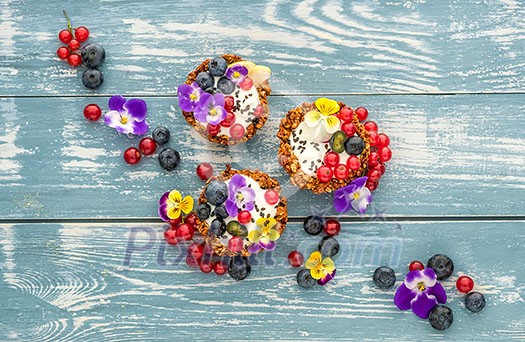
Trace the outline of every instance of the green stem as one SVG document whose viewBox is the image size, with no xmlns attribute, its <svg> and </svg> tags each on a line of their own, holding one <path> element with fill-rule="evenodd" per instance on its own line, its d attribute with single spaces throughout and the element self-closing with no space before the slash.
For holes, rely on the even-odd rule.
<svg viewBox="0 0 525 342">
<path fill-rule="evenodd" d="M 73 32 L 73 30 L 69 16 L 67 14 L 66 10 L 63 10 L 63 13 L 67 20 L 68 31 L 69 30 L 72 34 Z"/>
</svg>

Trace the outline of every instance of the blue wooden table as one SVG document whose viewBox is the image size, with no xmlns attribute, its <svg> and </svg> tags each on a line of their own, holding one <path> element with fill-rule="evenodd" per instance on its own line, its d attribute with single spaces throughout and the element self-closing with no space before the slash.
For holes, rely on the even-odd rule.
<svg viewBox="0 0 525 342">
<path fill-rule="evenodd" d="M 83 341 L 203 339 L 428 340 L 525 340 L 525 229 L 525 4 L 518 0 L 464 1 L 460 0 L 274 1 L 84 1 L 5 1 L 0 1 L 0 300 L 0 340 Z M 302 230 L 302 219 L 311 213 L 328 213 L 331 196 L 296 190 L 276 161 L 278 123 L 288 109 L 326 94 L 352 106 L 367 106 L 371 116 L 389 134 L 394 157 L 374 196 L 374 206 L 363 220 L 355 216 L 340 217 L 343 224 L 337 278 L 326 286 L 304 291 L 295 284 L 295 272 L 287 265 L 286 256 L 294 248 L 309 253 L 318 242 Z M 184 249 L 165 245 L 162 235 L 165 226 L 155 217 L 159 194 L 174 187 L 196 196 L 204 184 L 193 173 L 197 164 L 207 160 L 220 170 L 227 162 L 236 168 L 258 168 L 279 179 L 289 200 L 290 222 L 275 252 L 258 256 L 251 276 L 242 282 L 189 270 L 183 262 Z M 190 132 L 177 106 L 176 87 L 203 58 L 231 52 L 272 68 L 271 118 L 257 136 L 247 143 L 230 149 L 209 144 Z M 373 270 L 384 263 L 396 269 L 400 282 L 411 260 L 426 260 L 435 253 L 449 254 L 456 266 L 455 275 L 444 283 L 455 318 L 454 326 L 441 334 L 409 312 L 399 312 L 392 303 L 394 290 L 380 291 L 370 282 Z M 100 123 L 89 123 L 81 115 L 88 102 L 105 106 L 110 95 L 140 96 L 148 102 L 150 123 L 168 125 L 173 135 L 170 145 L 180 151 L 184 160 L 175 172 L 163 172 L 154 159 L 132 167 L 122 162 L 121 151 L 137 142 L 137 138 L 126 138 Z M 65 28 L 64 7 L 75 24 L 89 27 L 92 39 L 106 48 L 105 83 L 97 92 L 84 89 L 78 72 L 55 58 L 58 31 Z M 480 315 L 467 312 L 453 282 L 461 274 L 471 275 L 489 303 Z"/>
</svg>

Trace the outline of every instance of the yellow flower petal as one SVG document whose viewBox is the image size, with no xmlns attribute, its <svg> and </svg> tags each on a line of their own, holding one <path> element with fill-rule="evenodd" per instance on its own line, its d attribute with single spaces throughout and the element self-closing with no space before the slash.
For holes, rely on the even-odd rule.
<svg viewBox="0 0 525 342">
<path fill-rule="evenodd" d="M 314 128 L 315 127 L 321 122 L 321 113 L 318 111 L 311 111 L 305 114 L 304 121 L 308 127 Z"/>
<path fill-rule="evenodd" d="M 322 261 L 322 257 L 320 252 L 318 251 L 312 253 L 305 263 L 305 267 L 308 269 L 313 269 L 320 266 Z"/>
<path fill-rule="evenodd" d="M 260 244 L 264 245 L 268 245 L 270 242 L 270 241 L 267 236 L 263 235 L 263 237 L 262 235 L 259 241 Z"/>
<path fill-rule="evenodd" d="M 262 232 L 260 230 L 256 229 L 249 232 L 248 237 L 247 237 L 250 242 L 255 243 L 259 242 L 259 241 L 262 236 Z"/>
<path fill-rule="evenodd" d="M 325 124 L 325 128 L 328 133 L 332 134 L 339 130 L 340 126 L 340 120 L 336 116 L 332 115 L 325 117 L 324 124 Z"/>
<path fill-rule="evenodd" d="M 175 219 L 179 218 L 181 214 L 181 210 L 177 207 L 179 206 L 172 206 L 168 208 L 167 215 L 169 219 Z"/>
<path fill-rule="evenodd" d="M 176 190 L 172 190 L 169 194 L 170 195 L 168 197 L 170 201 L 177 204 L 181 202 L 182 198 L 182 196 L 180 192 Z"/>
<path fill-rule="evenodd" d="M 332 259 L 328 257 L 322 261 L 322 267 L 325 273 L 332 273 L 335 269 L 335 265 Z"/>
<path fill-rule="evenodd" d="M 324 275 L 322 271 L 321 267 L 317 267 L 310 270 L 311 277 L 317 280 L 322 278 Z"/>
<path fill-rule="evenodd" d="M 249 72 L 248 76 L 252 79 L 254 86 L 257 87 L 262 83 L 269 79 L 271 75 L 271 69 L 268 67 L 260 65 L 257 65 L 252 68 L 248 68 Z"/>
<path fill-rule="evenodd" d="M 191 212 L 193 208 L 193 203 L 194 205 L 193 198 L 190 196 L 186 196 L 180 203 L 179 207 L 182 211 L 183 213 L 187 214 Z"/>
<path fill-rule="evenodd" d="M 322 114 L 327 115 L 331 115 L 336 113 L 339 111 L 340 107 L 337 101 L 325 98 L 320 98 L 316 100 L 315 104 L 318 109 Z"/>
<path fill-rule="evenodd" d="M 280 233 L 275 229 L 270 229 L 268 233 L 267 234 L 268 239 L 271 241 L 275 241 L 279 239 L 280 237 Z"/>
</svg>

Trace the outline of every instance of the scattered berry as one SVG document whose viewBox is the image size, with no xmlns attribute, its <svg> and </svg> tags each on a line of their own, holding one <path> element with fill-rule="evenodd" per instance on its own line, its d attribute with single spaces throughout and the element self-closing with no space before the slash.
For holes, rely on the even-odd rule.
<svg viewBox="0 0 525 342">
<path fill-rule="evenodd" d="M 377 132 L 378 128 L 377 124 L 376 123 L 372 121 L 369 121 L 364 124 L 365 129 L 370 132 L 372 131 Z"/>
<path fill-rule="evenodd" d="M 225 96 L 224 102 L 224 106 L 225 110 L 230 111 L 232 111 L 235 105 L 235 101 L 233 97 L 231 96 Z"/>
<path fill-rule="evenodd" d="M 95 68 L 91 69 L 87 68 L 83 73 L 82 78 L 82 82 L 85 87 L 91 89 L 96 89 L 102 85 L 104 81 L 104 79 L 103 75 L 99 70 Z"/>
<path fill-rule="evenodd" d="M 302 253 L 298 251 L 291 251 L 288 256 L 288 260 L 289 264 L 293 267 L 300 267 L 304 262 L 304 257 Z"/>
<path fill-rule="evenodd" d="M 383 175 L 385 173 L 386 169 L 385 165 L 382 163 L 380 163 L 374 167 L 376 169 L 380 171 L 381 175 Z"/>
<path fill-rule="evenodd" d="M 318 167 L 316 174 L 317 172 L 317 177 L 320 182 L 325 183 L 329 182 L 332 178 L 333 176 L 333 172 L 331 168 L 325 165 Z"/>
<path fill-rule="evenodd" d="M 229 194 L 228 187 L 225 182 L 217 180 L 210 182 L 207 186 L 205 190 L 205 196 L 207 200 L 210 204 L 215 206 L 219 205 L 223 203 L 227 200 Z"/>
<path fill-rule="evenodd" d="M 234 92 L 236 87 L 236 84 L 232 81 L 226 77 L 221 77 L 217 83 L 217 87 L 220 92 L 224 94 L 230 94 Z"/>
<path fill-rule="evenodd" d="M 341 229 L 341 226 L 339 221 L 335 219 L 328 219 L 324 224 L 324 232 L 329 236 L 334 236 L 338 235 Z"/>
<path fill-rule="evenodd" d="M 192 242 L 188 247 L 187 251 L 187 255 L 192 257 L 196 259 L 199 259 L 203 256 L 204 252 L 204 245 L 196 242 Z"/>
<path fill-rule="evenodd" d="M 96 104 L 88 104 L 84 109 L 83 113 L 85 118 L 90 121 L 95 121 L 99 120 L 102 114 L 101 108 Z"/>
<path fill-rule="evenodd" d="M 370 182 L 376 182 L 381 178 L 381 174 L 379 170 L 373 169 L 371 169 L 368 173 L 367 175 Z"/>
<path fill-rule="evenodd" d="M 158 157 L 159 165 L 164 169 L 168 171 L 172 171 L 173 170 L 179 165 L 180 161 L 180 156 L 179 152 L 171 148 L 167 147 L 168 148 L 164 148 L 159 154 Z"/>
<path fill-rule="evenodd" d="M 208 234 L 212 234 L 218 237 L 219 237 L 223 236 L 226 231 L 226 225 L 223 219 L 221 218 L 215 218 L 211 223 L 209 227 Z"/>
<path fill-rule="evenodd" d="M 75 37 L 77 41 L 82 42 L 86 41 L 88 39 L 89 35 L 89 31 L 86 27 L 82 26 L 80 26 L 75 29 Z"/>
<path fill-rule="evenodd" d="M 234 124 L 230 129 L 230 136 L 234 139 L 238 139 L 236 140 L 243 138 L 245 133 L 245 128 L 240 124 Z"/>
<path fill-rule="evenodd" d="M 362 121 L 366 120 L 368 116 L 368 111 L 366 108 L 362 107 L 357 107 L 359 108 L 356 108 L 355 112 L 359 120 Z"/>
<path fill-rule="evenodd" d="M 472 291 L 474 287 L 474 282 L 472 278 L 468 276 L 459 276 L 456 282 L 456 287 L 460 292 L 464 293 L 468 293 Z"/>
<path fill-rule="evenodd" d="M 197 217 L 201 220 L 205 220 L 209 218 L 211 212 L 211 208 L 209 204 L 205 203 L 202 203 L 198 205 L 196 209 L 196 213 Z"/>
<path fill-rule="evenodd" d="M 135 165 L 136 164 L 140 161 L 141 157 L 141 153 L 140 152 L 137 148 L 133 147 L 130 147 L 124 151 L 123 157 L 126 163 L 131 165 Z"/>
<path fill-rule="evenodd" d="M 209 273 L 213 270 L 214 266 L 214 265 L 210 258 L 203 258 L 200 263 L 200 270 L 204 273 Z"/>
<path fill-rule="evenodd" d="M 378 183 L 376 182 L 367 181 L 367 182 L 365 186 L 371 191 L 373 191 L 377 189 Z"/>
<path fill-rule="evenodd" d="M 200 87 L 202 90 L 206 90 L 209 88 L 213 87 L 214 83 L 214 79 L 212 75 L 211 75 L 207 72 L 201 72 L 197 75 L 196 80 L 196 82 Z"/>
<path fill-rule="evenodd" d="M 279 202 L 280 198 L 279 194 L 276 190 L 272 189 L 270 189 L 266 191 L 264 195 L 265 200 L 268 204 L 273 205 Z"/>
<path fill-rule="evenodd" d="M 222 261 L 218 261 L 220 262 L 215 263 L 213 269 L 214 272 L 218 275 L 224 275 L 228 270 L 228 264 Z"/>
<path fill-rule="evenodd" d="M 340 109 L 338 116 L 343 122 L 350 122 L 352 121 L 354 112 L 352 108 L 348 107 L 344 107 Z"/>
<path fill-rule="evenodd" d="M 151 138 L 147 137 L 140 139 L 139 146 L 139 150 L 143 153 L 141 154 L 146 155 L 148 156 L 154 154 L 156 149 L 156 142 Z"/>
<path fill-rule="evenodd" d="M 214 57 L 216 58 L 211 59 L 208 64 L 208 71 L 211 76 L 219 77 L 224 75 L 227 69 L 228 65 L 227 61 L 222 57 Z"/>
<path fill-rule="evenodd" d="M 69 65 L 73 67 L 77 67 L 81 65 L 82 64 L 82 60 L 80 55 L 76 53 L 74 53 L 70 55 L 67 60 Z"/>
<path fill-rule="evenodd" d="M 204 181 L 206 181 L 213 176 L 213 166 L 210 164 L 206 162 L 199 164 L 196 169 L 196 173 L 199 178 Z"/>
<path fill-rule="evenodd" d="M 361 164 L 360 159 L 356 156 L 350 156 L 347 161 L 347 165 L 350 170 L 355 171 L 359 170 L 361 166 Z"/>
<path fill-rule="evenodd" d="M 362 138 L 358 136 L 352 136 L 345 140 L 344 144 L 344 148 L 347 154 L 352 155 L 360 155 L 363 151 L 365 146 L 364 142 Z"/>
<path fill-rule="evenodd" d="M 176 235 L 179 240 L 187 241 L 192 239 L 194 234 L 194 228 L 190 225 L 186 223 L 184 223 L 178 226 Z"/>
<path fill-rule="evenodd" d="M 412 261 L 409 265 L 409 271 L 419 270 L 423 270 L 425 268 L 424 264 L 419 261 L 415 260 L 417 261 Z"/>
<path fill-rule="evenodd" d="M 85 65 L 89 68 L 95 68 L 99 67 L 104 63 L 105 59 L 105 51 L 103 47 L 96 43 L 91 43 L 86 45 L 82 48 L 81 53 L 82 59 Z"/>
<path fill-rule="evenodd" d="M 238 221 L 242 224 L 246 224 L 250 222 L 252 217 L 250 212 L 246 210 L 240 211 L 237 217 Z"/>
<path fill-rule="evenodd" d="M 379 136 L 377 133 L 378 132 L 371 131 L 367 133 L 369 134 L 368 135 L 370 140 L 370 145 L 374 147 L 376 147 L 378 146 L 380 141 Z"/>
<path fill-rule="evenodd" d="M 228 268 L 228 272 L 231 277 L 236 280 L 242 280 L 249 276 L 251 272 L 251 266 L 249 262 L 248 258 L 241 256 L 235 256 L 230 259 L 230 263 Z"/>
<path fill-rule="evenodd" d="M 369 167 L 373 167 L 377 166 L 380 162 L 381 161 L 378 152 L 374 152 L 376 151 L 372 152 L 371 152 L 369 156 L 369 159 L 368 163 Z"/>
<path fill-rule="evenodd" d="M 170 132 L 168 128 L 163 126 L 159 126 L 154 129 L 152 133 L 152 137 L 155 141 L 157 144 L 162 145 L 166 144 L 170 139 Z"/>
<path fill-rule="evenodd" d="M 452 274 L 454 269 L 454 265 L 452 261 L 448 256 L 441 254 L 436 254 L 429 259 L 427 263 L 427 268 L 432 268 L 435 272 L 438 280 L 443 280 L 448 278 Z"/>
<path fill-rule="evenodd" d="M 305 288 L 309 288 L 314 287 L 317 281 L 311 276 L 310 270 L 306 269 L 301 269 L 297 274 L 297 282 L 300 287 Z"/>
<path fill-rule="evenodd" d="M 382 289 L 386 289 L 390 288 L 395 284 L 396 278 L 395 272 L 392 268 L 384 266 L 380 267 L 378 267 L 375 271 L 373 275 L 373 281 L 376 286 Z"/>
<path fill-rule="evenodd" d="M 476 292 L 469 292 L 465 297 L 465 307 L 470 311 L 476 313 L 481 311 L 486 305 L 486 301 L 482 293 Z"/>
<path fill-rule="evenodd" d="M 354 136 L 356 132 L 356 129 L 353 123 L 351 122 L 345 122 L 341 125 L 341 129 L 346 135 L 348 137 Z"/>
<path fill-rule="evenodd" d="M 217 136 L 219 134 L 221 127 L 220 125 L 216 125 L 208 124 L 207 127 L 207 133 L 212 136 Z"/>
<path fill-rule="evenodd" d="M 79 49 L 80 47 L 80 42 L 78 42 L 75 38 L 68 43 L 68 47 L 71 51 L 75 51 Z"/>
<path fill-rule="evenodd" d="M 176 235 L 176 230 L 174 229 L 169 228 L 165 230 L 164 235 L 165 240 L 168 244 L 172 245 L 176 245 L 178 242 Z"/>
<path fill-rule="evenodd" d="M 251 89 L 253 85 L 253 82 L 251 78 L 247 77 L 245 77 L 243 81 L 239 83 L 239 87 L 243 90 L 247 91 Z"/>
<path fill-rule="evenodd" d="M 383 163 L 387 162 L 391 159 L 392 155 L 390 148 L 386 147 L 384 147 L 379 150 L 379 154 L 380 158 Z"/>
<path fill-rule="evenodd" d="M 346 164 L 339 164 L 338 166 L 334 168 L 334 175 L 337 179 L 342 180 L 346 179 L 349 175 L 350 172 Z"/>
<path fill-rule="evenodd" d="M 242 238 L 237 236 L 232 236 L 228 242 L 228 247 L 231 251 L 235 253 L 239 253 L 243 248 L 244 247 L 244 243 Z"/>
<path fill-rule="evenodd" d="M 318 245 L 319 250 L 323 256 L 324 257 L 330 257 L 334 256 L 339 252 L 340 246 L 339 242 L 333 237 L 331 236 L 324 236 L 320 241 Z"/>
<path fill-rule="evenodd" d="M 434 329 L 442 331 L 448 329 L 452 325 L 453 321 L 453 314 L 452 310 L 448 307 L 443 305 L 437 305 L 430 311 L 429 318 L 429 323 Z"/>
<path fill-rule="evenodd" d="M 67 60 L 70 55 L 70 51 L 67 47 L 63 46 L 62 46 L 57 49 L 57 56 L 62 60 Z"/>
<path fill-rule="evenodd" d="M 332 168 L 338 165 L 340 159 L 339 154 L 332 151 L 329 152 L 324 155 L 324 164 L 327 166 Z"/>
<path fill-rule="evenodd" d="M 382 133 L 380 134 L 379 135 L 379 146 L 380 148 L 384 147 L 388 147 L 389 146 L 390 140 L 389 138 L 386 134 Z"/>
<path fill-rule="evenodd" d="M 58 37 L 61 42 L 65 44 L 67 44 L 73 39 L 73 35 L 69 30 L 65 29 L 60 31 Z"/>
<path fill-rule="evenodd" d="M 236 119 L 234 112 L 228 111 L 226 117 L 223 121 L 220 122 L 220 126 L 225 127 L 227 128 L 232 126 L 235 123 Z"/>
<path fill-rule="evenodd" d="M 322 218 L 318 216 L 315 216 L 311 215 L 306 218 L 303 224 L 304 229 L 308 234 L 312 235 L 316 235 L 320 234 L 324 227 L 324 223 Z"/>
</svg>

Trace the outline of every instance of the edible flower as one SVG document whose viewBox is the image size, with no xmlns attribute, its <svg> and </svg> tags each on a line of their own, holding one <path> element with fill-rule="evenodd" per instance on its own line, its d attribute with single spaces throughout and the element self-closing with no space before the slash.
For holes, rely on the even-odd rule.
<svg viewBox="0 0 525 342">
<path fill-rule="evenodd" d="M 158 211 L 160 218 L 164 221 L 168 222 L 171 220 L 176 219 L 180 217 L 182 213 L 188 214 L 192 211 L 194 202 L 192 197 L 188 195 L 183 198 L 180 192 L 176 190 L 172 190 L 164 193 L 161 197 L 159 201 L 159 207 Z"/>
<path fill-rule="evenodd" d="M 199 102 L 196 106 L 194 110 L 194 117 L 199 121 L 204 123 L 208 123 L 212 125 L 217 125 L 226 118 L 227 112 L 224 108 L 224 96 L 221 92 L 213 95 L 205 92 L 201 94 Z"/>
<path fill-rule="evenodd" d="M 314 129 L 313 133 L 313 137 L 323 141 L 329 139 L 332 134 L 339 130 L 340 126 L 340 120 L 335 114 L 339 112 L 340 108 L 339 104 L 334 100 L 324 98 L 320 98 L 315 101 L 316 110 L 309 111 L 304 117 L 304 121 L 307 127 Z"/>
<path fill-rule="evenodd" d="M 270 251 L 275 249 L 276 245 L 275 241 L 279 239 L 280 235 L 279 231 L 275 228 L 278 222 L 273 218 L 265 218 L 261 217 L 256 221 L 257 229 L 252 230 L 248 235 L 248 240 L 253 243 L 248 247 L 248 251 L 253 254 L 258 252 L 262 249 L 268 250 Z"/>
<path fill-rule="evenodd" d="M 226 77 L 232 81 L 237 84 L 241 83 L 248 74 L 248 70 L 245 66 L 238 64 L 231 66 L 226 70 Z"/>
<path fill-rule="evenodd" d="M 146 103 L 143 99 L 134 98 L 127 100 L 120 95 L 116 95 L 109 98 L 108 105 L 109 111 L 104 116 L 104 122 L 109 126 L 121 133 L 129 134 L 142 135 L 148 131 L 149 127 L 146 121 L 147 111 Z"/>
<path fill-rule="evenodd" d="M 372 200 L 372 195 L 369 189 L 365 186 L 368 178 L 365 176 L 354 179 L 349 185 L 338 189 L 334 192 L 334 207 L 337 212 L 342 213 L 348 211 L 351 207 L 360 214 L 364 214 Z"/>
<path fill-rule="evenodd" d="M 191 85 L 187 84 L 183 84 L 178 87 L 178 91 L 179 107 L 184 111 L 189 112 L 193 112 L 197 105 L 199 104 L 203 91 L 195 81 Z"/>
<path fill-rule="evenodd" d="M 321 253 L 318 251 L 314 251 L 309 257 L 305 263 L 305 267 L 310 270 L 311 277 L 317 280 L 319 285 L 324 285 L 335 277 L 336 271 L 335 265 L 333 261 L 329 256 L 323 259 Z"/>
<path fill-rule="evenodd" d="M 255 63 L 248 61 L 240 61 L 232 64 L 233 65 L 240 65 L 245 66 L 248 70 L 248 77 L 252 80 L 255 87 L 259 87 L 263 83 L 268 80 L 271 75 L 271 70 L 269 67 L 261 65 L 256 65 Z"/>
<path fill-rule="evenodd" d="M 241 174 L 236 174 L 232 176 L 228 185 L 229 191 L 229 196 L 226 201 L 225 206 L 227 211 L 230 216 L 234 217 L 238 215 L 239 211 L 244 210 L 250 211 L 254 209 L 255 192 L 252 188 L 248 186 L 246 180 Z"/>
</svg>

